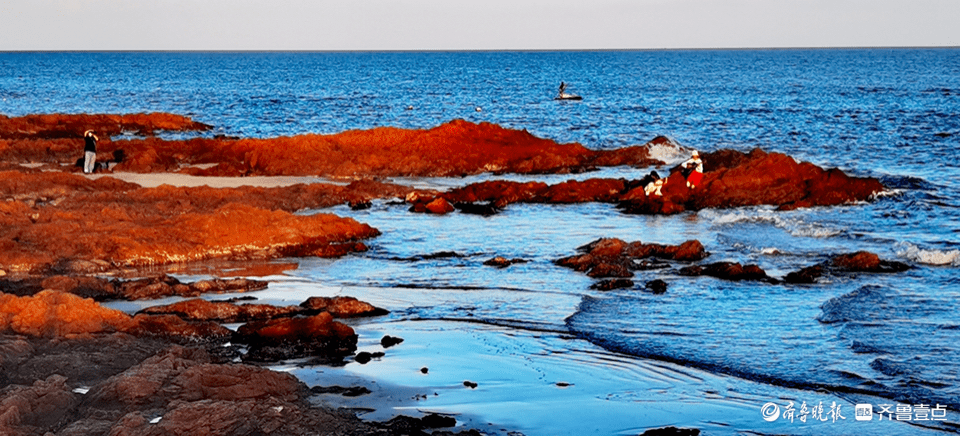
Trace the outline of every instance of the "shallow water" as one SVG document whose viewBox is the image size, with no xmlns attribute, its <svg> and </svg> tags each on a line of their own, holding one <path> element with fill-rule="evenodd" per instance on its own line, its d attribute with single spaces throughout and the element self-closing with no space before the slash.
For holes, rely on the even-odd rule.
<svg viewBox="0 0 960 436">
<path fill-rule="evenodd" d="M 601 149 L 642 143 L 665 134 L 686 149 L 761 148 L 881 180 L 890 190 L 869 203 L 783 212 L 764 207 L 704 211 L 669 217 L 627 216 L 608 205 L 510 205 L 500 216 L 423 216 L 380 201 L 364 212 L 336 206 L 332 211 L 376 226 L 384 234 L 369 242 L 370 251 L 336 260 L 307 259 L 260 295 L 266 301 L 297 303 L 314 293 L 354 295 L 393 310 L 387 318 L 355 322 L 365 348 L 376 350 L 380 334 L 407 338 L 379 361 L 337 369 L 305 368 L 294 371 L 306 381 L 323 379 L 316 374 L 371 376 L 384 383 L 441 393 L 422 401 L 387 403 L 403 410 L 443 410 L 529 434 L 637 434 L 641 429 L 666 425 L 697 426 L 709 434 L 759 433 L 846 434 L 856 431 L 879 434 L 928 433 L 915 423 L 955 431 L 942 421 L 858 422 L 852 418 L 854 404 L 946 405 L 953 423 L 960 406 L 958 302 L 960 247 L 960 49 L 446 53 L 1 53 L 0 113 L 168 111 L 185 114 L 215 126 L 214 134 L 267 137 L 388 126 L 428 128 L 455 118 L 492 122 L 547 138 Z M 552 263 L 600 236 L 669 244 L 698 238 L 712 254 L 707 260 L 757 263 L 775 278 L 841 253 L 868 250 L 915 267 L 901 274 L 829 276 L 816 285 L 794 286 L 728 282 L 678 276 L 673 269 L 638 273 L 638 289 L 602 292 L 588 289 L 593 280 Z M 789 402 L 843 403 L 846 420 L 818 425 L 764 421 L 759 410 L 769 401 L 783 408 Z M 494 178 L 556 182 L 589 177 L 638 177 L 651 169 L 618 168 L 587 174 L 537 177 L 480 175 L 459 179 L 397 179 L 400 183 L 441 189 Z M 551 100 L 561 79 L 585 99 L 581 103 Z M 638 290 L 655 277 L 668 282 L 668 293 L 654 296 Z M 481 265 L 494 256 L 528 260 L 502 270 Z M 480 382 L 479 390 L 464 390 L 462 380 Z M 671 162 L 685 155 L 659 150 Z M 427 378 L 418 373 L 420 365 L 432 368 Z M 457 255 L 424 258 L 446 251 Z"/>
</svg>

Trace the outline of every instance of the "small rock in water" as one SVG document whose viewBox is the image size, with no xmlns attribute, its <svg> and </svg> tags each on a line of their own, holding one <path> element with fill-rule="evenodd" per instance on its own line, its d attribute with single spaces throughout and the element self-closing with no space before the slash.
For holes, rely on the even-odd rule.
<svg viewBox="0 0 960 436">
<path fill-rule="evenodd" d="M 382 347 L 387 348 L 401 343 L 404 341 L 402 338 L 389 336 L 390 335 L 385 335 L 380 342 Z"/>
<path fill-rule="evenodd" d="M 469 381 L 465 381 L 464 380 L 463 385 L 472 389 L 474 389 L 479 386 L 478 385 L 477 383 Z"/>
<path fill-rule="evenodd" d="M 661 294 L 666 292 L 667 288 L 667 283 L 662 280 L 658 279 L 646 283 L 645 288 L 649 291 L 655 294 Z"/>
<path fill-rule="evenodd" d="M 428 368 L 426 367 L 422 367 L 420 370 L 421 373 L 423 374 L 427 374 L 428 372 Z"/>
<path fill-rule="evenodd" d="M 370 352 L 359 352 L 355 357 L 355 361 L 361 364 L 366 364 L 374 358 L 380 358 L 386 354 L 382 352 L 368 353 Z"/>
</svg>

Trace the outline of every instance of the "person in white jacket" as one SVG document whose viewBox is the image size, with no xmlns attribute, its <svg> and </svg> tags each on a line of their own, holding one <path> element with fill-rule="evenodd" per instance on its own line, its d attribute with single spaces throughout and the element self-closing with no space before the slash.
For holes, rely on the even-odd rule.
<svg viewBox="0 0 960 436">
<path fill-rule="evenodd" d="M 692 153 L 691 158 L 684 162 L 681 166 L 687 170 L 684 172 L 686 175 L 686 184 L 689 189 L 694 189 L 701 180 L 703 176 L 703 163 L 699 155 L 698 151 L 694 150 Z"/>
</svg>

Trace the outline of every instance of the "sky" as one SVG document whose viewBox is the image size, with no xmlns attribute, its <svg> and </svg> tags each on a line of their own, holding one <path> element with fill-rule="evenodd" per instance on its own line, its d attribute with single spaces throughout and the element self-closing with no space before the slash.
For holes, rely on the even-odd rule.
<svg viewBox="0 0 960 436">
<path fill-rule="evenodd" d="M 960 0 L 431 0 L 0 0 L 0 51 L 41 50 L 538 50 L 737 48 L 960 46 Z"/>
</svg>

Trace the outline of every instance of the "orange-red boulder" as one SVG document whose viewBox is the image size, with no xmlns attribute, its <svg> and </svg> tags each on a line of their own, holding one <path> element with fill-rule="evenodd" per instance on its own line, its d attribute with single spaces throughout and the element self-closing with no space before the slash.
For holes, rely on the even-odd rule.
<svg viewBox="0 0 960 436">
<path fill-rule="evenodd" d="M 885 188 L 876 179 L 851 177 L 836 169 L 825 170 L 810 163 L 796 161 L 787 155 L 755 149 L 748 154 L 727 150 L 703 154 L 705 172 L 701 183 L 693 189 L 688 188 L 678 168 L 669 176 L 662 190 L 663 196 L 645 196 L 639 186 L 622 198 L 621 208 L 630 213 L 657 214 L 668 214 L 707 208 L 728 208 L 758 205 L 774 205 L 783 210 L 805 207 L 835 205 L 870 199 Z"/>
<path fill-rule="evenodd" d="M 816 283 L 819 278 L 825 274 L 845 274 L 861 272 L 876 273 L 891 273 L 900 272 L 910 269 L 910 266 L 901 262 L 881 260 L 877 254 L 864 251 L 854 253 L 835 255 L 829 260 L 787 274 L 784 279 L 787 283 L 800 284 L 809 284 Z"/>
<path fill-rule="evenodd" d="M 85 299 L 72 294 L 55 291 L 43 291 L 33 296 L 19 297 L 7 294 L 0 294 L 0 332 L 18 334 L 37 337 L 73 337 L 95 333 L 125 331 L 133 328 L 136 324 L 129 315 L 117 310 L 105 308 L 90 299 Z"/>
<path fill-rule="evenodd" d="M 555 262 L 559 265 L 564 266 L 589 275 L 596 278 L 611 277 L 618 278 L 628 278 L 634 276 L 632 271 L 640 269 L 656 268 L 656 265 L 647 265 L 636 262 L 641 259 L 654 258 L 687 262 L 701 260 L 708 255 L 701 243 L 695 240 L 688 241 L 680 245 L 671 246 L 658 244 L 644 244 L 638 241 L 629 243 L 616 238 L 602 238 L 578 248 L 582 254 L 561 258 Z"/>
<path fill-rule="evenodd" d="M 743 265 L 733 262 L 719 262 L 703 265 L 695 265 L 682 268 L 678 271 L 680 275 L 691 276 L 709 276 L 726 280 L 739 281 L 746 280 L 759 281 L 763 281 L 771 283 L 778 283 L 779 281 L 768 276 L 764 270 L 757 265 Z"/>
<path fill-rule="evenodd" d="M 300 306 L 289 306 L 285 307 L 262 304 L 235 304 L 231 302 L 213 302 L 202 299 L 191 299 L 170 304 L 150 307 L 143 309 L 140 313 L 152 315 L 175 315 L 181 318 L 193 320 L 215 321 L 225 323 L 234 323 L 270 319 L 283 316 L 291 316 L 305 311 Z"/>
<path fill-rule="evenodd" d="M 379 316 L 389 313 L 387 311 L 352 297 L 337 296 L 339 297 L 311 297 L 299 305 L 303 308 L 315 312 L 325 311 L 337 318 L 347 318 L 373 316 Z"/>
<path fill-rule="evenodd" d="M 238 327 L 235 337 L 236 341 L 250 345 L 245 359 L 253 361 L 271 361 L 308 356 L 332 356 L 349 354 L 356 349 L 357 336 L 351 327 L 333 320 L 333 316 L 328 312 L 323 312 L 317 315 L 308 317 L 303 316 L 251 322 Z"/>
</svg>

